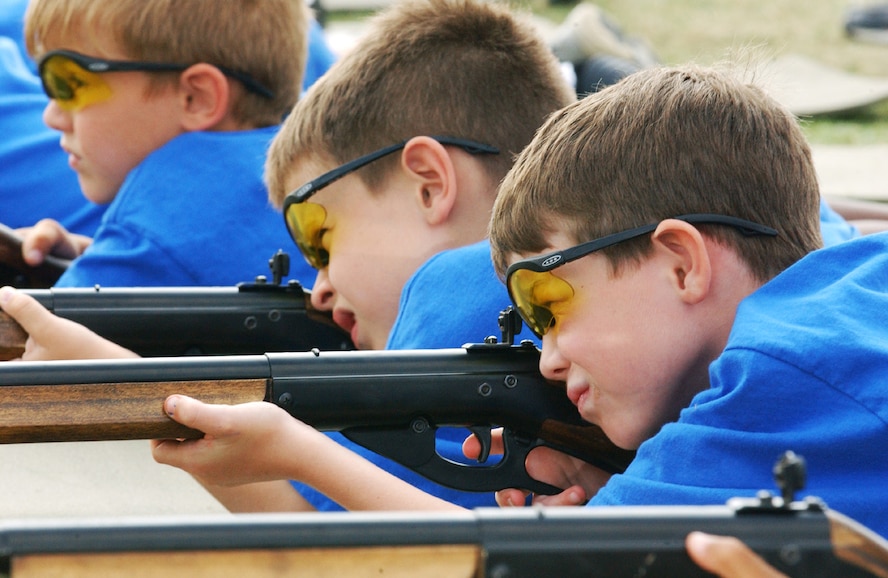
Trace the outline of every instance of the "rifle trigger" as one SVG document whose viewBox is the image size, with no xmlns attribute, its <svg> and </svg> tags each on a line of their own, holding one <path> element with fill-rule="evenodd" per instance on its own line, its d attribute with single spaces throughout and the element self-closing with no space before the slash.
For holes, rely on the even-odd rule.
<svg viewBox="0 0 888 578">
<path fill-rule="evenodd" d="M 477 459 L 477 463 L 485 463 L 489 457 L 492 443 L 492 438 L 490 429 L 483 426 L 471 426 L 467 428 L 476 436 L 481 446 L 479 455 Z"/>
</svg>

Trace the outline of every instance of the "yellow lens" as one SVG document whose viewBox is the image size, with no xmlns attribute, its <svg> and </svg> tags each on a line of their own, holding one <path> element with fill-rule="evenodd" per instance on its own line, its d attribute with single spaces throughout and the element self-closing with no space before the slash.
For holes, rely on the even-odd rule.
<svg viewBox="0 0 888 578">
<path fill-rule="evenodd" d="M 550 272 L 537 272 L 526 269 L 518 269 L 512 273 L 508 280 L 510 293 L 520 315 L 534 333 L 541 337 L 554 325 L 557 311 L 565 306 L 574 295 L 573 288 L 565 281 Z"/>
<path fill-rule="evenodd" d="M 88 71 L 66 56 L 60 55 L 55 55 L 45 62 L 41 68 L 42 79 L 49 97 L 55 100 L 61 108 L 71 111 L 80 110 L 86 106 L 106 100 L 111 97 L 112 93 L 110 88 L 99 74 Z"/>
<path fill-rule="evenodd" d="M 288 208 L 286 218 L 289 230 L 298 248 L 310 265 L 317 269 L 322 269 L 329 264 L 329 252 L 322 246 L 323 228 L 326 218 L 326 212 L 323 206 L 309 202 L 291 204 Z"/>
</svg>

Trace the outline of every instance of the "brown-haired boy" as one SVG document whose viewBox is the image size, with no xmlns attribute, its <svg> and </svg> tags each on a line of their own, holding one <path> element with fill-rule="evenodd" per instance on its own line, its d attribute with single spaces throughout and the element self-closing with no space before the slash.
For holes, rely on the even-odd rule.
<svg viewBox="0 0 888 578">
<path fill-rule="evenodd" d="M 541 371 L 547 378 L 562 382 L 583 417 L 599 424 L 618 445 L 639 450 L 626 472 L 608 479 L 591 466 L 552 452 L 530 454 L 527 466 L 532 476 L 567 489 L 563 494 L 536 500 L 542 504 L 717 504 L 770 487 L 773 461 L 787 449 L 803 455 L 809 464 L 806 491 L 885 536 L 888 509 L 883 488 L 887 465 L 874 457 L 888 450 L 888 408 L 883 385 L 888 359 L 888 234 L 877 234 L 819 250 L 818 189 L 810 152 L 794 117 L 762 92 L 723 73 L 689 66 L 645 71 L 557 113 L 541 129 L 501 186 L 490 229 L 496 262 L 523 317 L 542 337 Z M 164 406 L 174 419 L 213 435 L 213 442 L 159 442 L 154 457 L 218 484 L 285 478 L 303 479 L 352 509 L 428 509 L 452 507 L 396 480 L 269 404 L 213 406 L 173 395 Z M 687 540 L 693 558 L 714 572 L 721 562 L 724 576 L 745 576 L 731 561 L 754 566 L 762 564 L 736 543 L 693 534 Z M 524 492 L 506 489 L 498 495 L 501 505 L 524 504 Z M 295 451 L 284 456 L 274 449 L 284 438 Z M 466 442 L 467 454 L 477 453 L 477 442 Z"/>
<path fill-rule="evenodd" d="M 320 272 L 312 294 L 315 306 L 330 309 L 360 348 L 383 349 L 394 322 L 403 285 L 419 266 L 442 250 L 483 240 L 497 185 L 545 117 L 575 99 L 552 54 L 531 25 L 497 4 L 459 0 L 434 0 L 421 2 L 403 2 L 375 18 L 359 45 L 332 68 L 295 108 L 268 152 L 267 179 L 272 200 L 284 205 L 292 233 Z M 389 151 L 337 179 L 285 200 L 289 193 L 341 165 L 385 148 Z M 327 215 L 313 222 L 319 205 Z"/>
<path fill-rule="evenodd" d="M 884 371 L 888 364 L 888 235 L 878 234 L 822 249 L 818 226 L 818 187 L 808 145 L 794 117 L 759 90 L 727 74 L 688 66 L 639 72 L 616 87 L 563 110 L 546 122 L 503 183 L 490 227 L 494 262 L 524 320 L 542 337 L 541 370 L 546 377 L 566 383 L 567 394 L 584 418 L 598 424 L 618 446 L 639 450 L 628 470 L 601 486 L 601 473 L 552 456 L 535 474 L 569 491 L 539 502 L 607 504 L 714 504 L 770 486 L 772 462 L 788 449 L 802 455 L 809 464 L 806 491 L 886 536 L 888 505 L 880 482 L 888 473 L 885 461 L 870 459 L 888 450 L 888 405 L 884 391 Z M 524 493 L 512 489 L 498 494 L 501 505 L 523 502 Z"/>
<path fill-rule="evenodd" d="M 210 0 L 31 0 L 26 15 L 25 36 L 29 52 L 37 60 L 43 86 L 51 100 L 44 113 L 44 122 L 61 133 L 61 144 L 88 200 L 109 206 L 94 239 L 69 234 L 55 221 L 43 221 L 30 231 L 24 244 L 25 258 L 34 263 L 50 252 L 77 258 L 59 281 L 58 286 L 231 285 L 263 272 L 262 264 L 288 241 L 279 224 L 279 214 L 269 205 L 262 177 L 264 153 L 281 120 L 298 98 L 305 66 L 308 12 L 302 0 L 236 0 L 221 3 Z M 314 272 L 298 265 L 292 275 L 310 287 Z"/>
</svg>

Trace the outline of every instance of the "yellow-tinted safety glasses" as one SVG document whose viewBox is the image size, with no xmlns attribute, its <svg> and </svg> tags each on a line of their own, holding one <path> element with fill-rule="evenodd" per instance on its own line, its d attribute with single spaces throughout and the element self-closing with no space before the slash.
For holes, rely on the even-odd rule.
<svg viewBox="0 0 888 578">
<path fill-rule="evenodd" d="M 554 326 L 559 313 L 567 306 L 574 295 L 574 290 L 568 282 L 551 273 L 554 269 L 604 248 L 653 232 L 660 223 L 654 223 L 612 234 L 565 249 L 514 263 L 506 271 L 506 284 L 511 299 L 523 320 L 540 339 Z M 730 226 L 738 229 L 743 235 L 750 236 L 764 235 L 775 236 L 779 233 L 774 229 L 744 219 L 714 214 L 689 214 L 672 217 L 693 224 L 713 224 Z"/>
<path fill-rule="evenodd" d="M 38 70 L 44 90 L 48 97 L 56 101 L 61 108 L 70 111 L 77 111 L 89 105 L 107 100 L 112 94 L 111 89 L 99 74 L 105 72 L 141 71 L 150 72 L 174 72 L 186 70 L 190 65 L 183 64 L 135 61 L 107 60 L 88 56 L 66 50 L 55 50 L 45 54 L 39 61 Z M 213 65 L 226 75 L 239 81 L 249 90 L 266 98 L 273 98 L 272 92 L 248 75 L 225 67 Z"/>
<path fill-rule="evenodd" d="M 317 203 L 306 202 L 309 198 L 325 187 L 339 179 L 379 159 L 404 148 L 409 139 L 400 142 L 372 152 L 348 162 L 322 175 L 287 194 L 283 204 L 283 214 L 288 231 L 302 254 L 311 266 L 319 270 L 325 268 L 329 263 L 329 250 L 323 246 L 324 226 L 326 219 L 326 209 Z M 460 138 L 441 136 L 431 136 L 431 138 L 444 145 L 456 146 L 471 154 L 499 154 L 499 149 L 492 146 Z"/>
</svg>

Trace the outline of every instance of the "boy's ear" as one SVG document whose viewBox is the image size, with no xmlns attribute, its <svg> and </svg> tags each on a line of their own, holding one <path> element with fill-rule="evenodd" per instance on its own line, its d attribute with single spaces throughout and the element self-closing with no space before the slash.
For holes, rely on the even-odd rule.
<svg viewBox="0 0 888 578">
<path fill-rule="evenodd" d="M 448 221 L 456 203 L 457 187 L 456 171 L 453 160 L 446 148 L 437 141 L 427 136 L 410 138 L 401 155 L 401 165 L 413 181 L 416 200 L 429 225 L 438 225 Z"/>
<path fill-rule="evenodd" d="M 661 222 L 651 237 L 655 251 L 659 252 L 669 268 L 668 278 L 682 301 L 690 305 L 699 303 L 708 296 L 712 282 L 712 264 L 705 240 L 700 231 L 687 222 L 676 219 L 668 219 Z"/>
<path fill-rule="evenodd" d="M 204 63 L 199 63 L 191 66 L 181 73 L 179 79 L 180 94 L 182 99 L 181 116 L 183 128 L 189 131 L 209 130 L 215 128 L 225 120 L 228 114 L 231 90 L 227 77 L 217 67 Z"/>
</svg>

